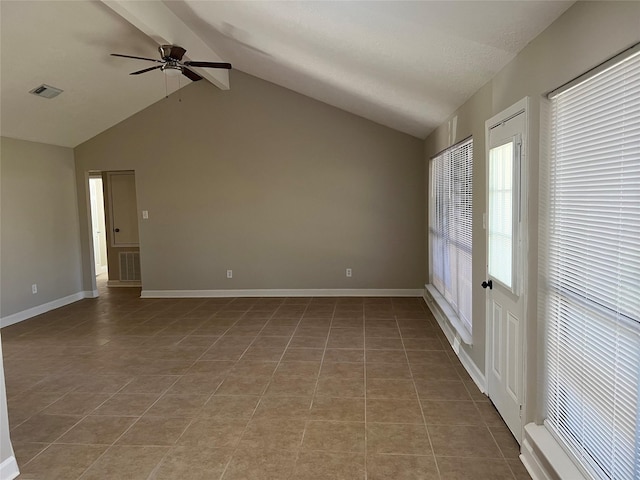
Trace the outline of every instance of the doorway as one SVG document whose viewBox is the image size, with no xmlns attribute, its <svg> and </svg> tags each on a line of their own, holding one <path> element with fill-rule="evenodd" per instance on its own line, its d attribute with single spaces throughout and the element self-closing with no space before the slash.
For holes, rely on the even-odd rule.
<svg viewBox="0 0 640 480">
<path fill-rule="evenodd" d="M 525 351 L 527 287 L 526 283 L 527 261 L 526 253 L 527 237 L 527 133 L 528 97 L 486 122 L 487 160 L 486 190 L 487 194 L 486 221 L 487 251 L 486 279 L 482 285 L 486 293 L 487 322 L 486 327 L 486 374 L 488 395 L 516 439 L 520 444 L 523 430 L 525 387 Z"/>
<path fill-rule="evenodd" d="M 106 227 L 104 203 L 104 194 L 102 176 L 91 175 L 89 179 L 89 187 L 91 211 L 92 239 L 93 237 L 95 273 L 96 277 L 103 275 L 108 274 L 107 248 Z"/>
<path fill-rule="evenodd" d="M 106 272 L 104 279 L 108 287 L 141 287 L 141 282 L 136 185 L 134 171 L 110 171 L 94 172 L 88 174 L 90 207 L 90 221 L 92 228 L 93 258 L 96 278 Z M 97 292 L 95 283 L 93 292 Z"/>
</svg>

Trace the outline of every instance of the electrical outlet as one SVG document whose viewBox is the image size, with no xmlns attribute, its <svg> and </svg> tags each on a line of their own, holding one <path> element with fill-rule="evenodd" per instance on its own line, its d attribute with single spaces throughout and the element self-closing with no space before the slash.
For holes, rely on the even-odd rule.
<svg viewBox="0 0 640 480">
<path fill-rule="evenodd" d="M 347 268 L 346 271 L 346 277 L 352 277 L 352 270 L 351 268 Z"/>
<path fill-rule="evenodd" d="M 233 277 L 233 273 L 232 270 L 227 270 L 226 272 L 226 276 L 229 280 L 230 279 Z"/>
<path fill-rule="evenodd" d="M 33 284 L 32 287 L 32 294 L 37 294 L 37 284 Z"/>
<path fill-rule="evenodd" d="M 148 219 L 149 217 L 148 210 L 143 210 L 142 213 L 142 218 L 144 219 Z"/>
</svg>

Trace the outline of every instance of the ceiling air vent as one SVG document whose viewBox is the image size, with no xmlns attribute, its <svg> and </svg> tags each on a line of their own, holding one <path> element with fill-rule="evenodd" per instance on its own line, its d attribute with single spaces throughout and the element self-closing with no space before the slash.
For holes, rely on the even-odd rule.
<svg viewBox="0 0 640 480">
<path fill-rule="evenodd" d="M 37 87 L 29 92 L 35 95 L 46 98 L 50 99 L 55 97 L 64 91 L 62 90 L 45 84 L 41 84 L 43 85 Z"/>
</svg>

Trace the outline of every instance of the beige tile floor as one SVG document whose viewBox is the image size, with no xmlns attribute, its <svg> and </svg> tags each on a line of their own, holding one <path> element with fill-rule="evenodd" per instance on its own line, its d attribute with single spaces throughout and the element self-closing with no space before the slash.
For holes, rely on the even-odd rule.
<svg viewBox="0 0 640 480">
<path fill-rule="evenodd" d="M 322 480 L 529 479 L 518 458 L 518 446 L 500 418 L 466 373 L 421 300 L 400 298 L 298 298 L 141 300 L 136 289 L 107 289 L 101 285 L 100 299 L 85 300 L 3 329 L 2 337 L 11 433 L 23 480 L 124 479 Z"/>
</svg>

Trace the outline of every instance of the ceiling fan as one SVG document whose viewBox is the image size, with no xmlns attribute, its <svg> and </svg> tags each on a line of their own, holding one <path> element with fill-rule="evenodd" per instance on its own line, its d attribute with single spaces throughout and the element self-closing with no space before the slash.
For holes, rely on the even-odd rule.
<svg viewBox="0 0 640 480">
<path fill-rule="evenodd" d="M 113 56 L 143 60 L 160 63 L 162 64 L 130 73 L 130 75 L 137 75 L 158 69 L 165 72 L 170 75 L 176 75 L 181 73 L 191 80 L 196 81 L 201 80 L 203 77 L 186 67 L 194 67 L 231 69 L 232 67 L 230 63 L 221 62 L 181 61 L 186 51 L 184 48 L 176 45 L 160 45 L 159 50 L 161 60 L 121 54 L 112 53 Z"/>
</svg>

